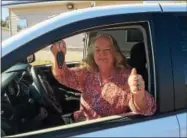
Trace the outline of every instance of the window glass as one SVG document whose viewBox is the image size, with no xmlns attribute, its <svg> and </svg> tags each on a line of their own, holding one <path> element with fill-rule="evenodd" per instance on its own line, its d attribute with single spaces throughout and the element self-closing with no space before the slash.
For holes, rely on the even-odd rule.
<svg viewBox="0 0 187 138">
<path fill-rule="evenodd" d="M 17 32 L 18 32 L 26 28 L 27 28 L 27 20 L 25 19 L 21 19 L 17 20 Z"/>
</svg>

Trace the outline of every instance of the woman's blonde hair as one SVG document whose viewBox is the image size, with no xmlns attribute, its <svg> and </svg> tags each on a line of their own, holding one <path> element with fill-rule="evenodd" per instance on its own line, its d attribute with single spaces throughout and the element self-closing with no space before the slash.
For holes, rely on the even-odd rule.
<svg viewBox="0 0 187 138">
<path fill-rule="evenodd" d="M 122 54 L 120 50 L 117 42 L 111 35 L 107 34 L 99 34 L 101 35 L 97 35 L 93 40 L 92 38 L 91 43 L 89 47 L 88 48 L 88 52 L 87 56 L 83 59 L 80 65 L 80 67 L 85 69 L 89 71 L 94 71 L 92 70 L 98 69 L 96 62 L 95 64 L 94 56 L 93 51 L 94 53 L 94 46 L 97 39 L 102 38 L 108 39 L 111 43 L 112 44 L 112 48 L 115 52 L 115 68 L 117 69 L 121 69 L 127 67 L 128 67 L 126 63 L 126 59 L 124 55 Z"/>
</svg>

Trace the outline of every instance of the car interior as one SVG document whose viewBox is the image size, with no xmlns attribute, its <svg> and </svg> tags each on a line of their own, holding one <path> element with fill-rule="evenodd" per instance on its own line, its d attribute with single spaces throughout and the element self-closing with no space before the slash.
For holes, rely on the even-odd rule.
<svg viewBox="0 0 187 138">
<path fill-rule="evenodd" d="M 1 99 L 1 121 L 2 125 L 1 130 L 5 135 L 11 135 L 36 130 L 57 126 L 70 124 L 74 123 L 73 116 L 73 112 L 79 110 L 80 100 L 80 92 L 76 90 L 67 87 L 59 83 L 53 76 L 51 70 L 51 65 L 42 65 L 32 66 L 25 61 L 22 63 L 20 63 L 12 67 L 6 71 L 2 75 L 2 79 L 4 76 L 4 81 L 2 85 Z M 140 29 L 136 28 L 126 28 L 122 29 L 116 28 L 110 28 L 110 29 L 91 31 L 93 32 L 85 32 L 87 41 L 84 41 L 85 45 L 84 49 L 88 48 L 92 39 L 98 34 L 107 33 L 113 36 L 117 41 L 121 51 L 126 58 L 128 65 L 133 68 L 136 68 L 138 73 L 142 75 L 145 81 L 146 85 L 146 89 L 148 89 L 148 82 L 147 63 L 145 51 L 145 47 L 142 33 Z M 71 68 L 78 65 L 78 63 L 71 63 L 67 65 Z M 30 60 L 26 60 L 30 62 L 29 63 L 35 60 L 33 55 Z"/>
</svg>

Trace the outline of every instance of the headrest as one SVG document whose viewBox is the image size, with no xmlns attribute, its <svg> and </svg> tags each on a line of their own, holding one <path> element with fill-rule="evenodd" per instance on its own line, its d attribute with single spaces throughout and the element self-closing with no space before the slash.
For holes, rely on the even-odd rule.
<svg viewBox="0 0 187 138">
<path fill-rule="evenodd" d="M 136 44 L 132 47 L 132 48 L 130 52 L 130 63 L 129 63 L 131 67 L 133 67 L 140 68 L 145 67 L 146 61 L 145 47 L 143 42 L 141 42 Z"/>
</svg>

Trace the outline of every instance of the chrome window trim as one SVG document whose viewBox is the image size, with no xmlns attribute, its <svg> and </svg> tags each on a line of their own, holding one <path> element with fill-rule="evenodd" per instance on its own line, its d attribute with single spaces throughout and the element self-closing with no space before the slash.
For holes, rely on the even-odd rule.
<svg viewBox="0 0 187 138">
<path fill-rule="evenodd" d="M 157 87 L 156 76 L 156 72 L 155 59 L 153 45 L 152 33 L 150 25 L 150 23 L 148 20 L 148 25 L 150 36 L 151 49 L 152 51 L 151 50 L 152 54 L 153 70 L 154 82 L 154 90 L 155 88 L 154 93 L 154 97 L 156 101 L 157 93 Z"/>
</svg>

